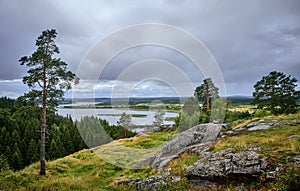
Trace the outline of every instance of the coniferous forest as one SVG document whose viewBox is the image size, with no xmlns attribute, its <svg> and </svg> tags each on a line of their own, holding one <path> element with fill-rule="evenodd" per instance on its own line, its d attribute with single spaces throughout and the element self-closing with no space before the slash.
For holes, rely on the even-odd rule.
<svg viewBox="0 0 300 191">
<path fill-rule="evenodd" d="M 15 170 L 19 170 L 39 160 L 40 138 L 41 115 L 40 108 L 32 105 L 19 99 L 15 100 L 3 96 L 0 100 L 0 171 L 10 169 Z M 120 126 L 111 126 L 104 120 L 92 117 L 86 117 L 79 122 L 73 122 L 71 117 L 65 117 L 57 115 L 54 111 L 48 111 L 47 118 L 46 145 L 46 160 L 52 160 L 66 156 L 70 154 L 88 147 L 89 146 L 97 146 L 110 141 L 109 139 L 105 140 L 99 140 L 99 132 L 97 135 L 95 131 L 106 133 L 113 139 L 123 138 L 125 129 Z M 85 130 L 83 135 L 89 137 L 89 140 L 96 140 L 87 146 L 81 137 L 79 131 L 84 129 L 86 127 L 94 127 Z M 132 136 L 135 134 L 127 130 L 127 136 Z"/>
</svg>

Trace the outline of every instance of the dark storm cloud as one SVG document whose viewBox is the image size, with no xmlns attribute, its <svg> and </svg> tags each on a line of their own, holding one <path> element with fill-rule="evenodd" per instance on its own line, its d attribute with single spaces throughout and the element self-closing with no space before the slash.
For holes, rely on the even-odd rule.
<svg viewBox="0 0 300 191">
<path fill-rule="evenodd" d="M 61 56 L 69 61 L 78 63 L 83 55 L 85 50 L 80 52 L 82 56 L 78 56 L 78 50 L 82 50 L 82 48 L 88 48 L 93 42 L 89 44 L 90 35 L 87 31 L 93 32 L 90 28 L 88 22 L 84 22 L 85 27 L 80 26 L 84 20 L 75 13 L 77 12 L 68 9 L 72 2 L 62 4 L 59 2 L 50 1 L 44 2 L 32 0 L 28 1 L 0 1 L 0 21 L 1 25 L 0 32 L 0 40 L 1 44 L 0 49 L 0 54 L 1 68 L 0 79 L 12 79 L 19 78 L 25 74 L 25 69 L 20 67 L 18 61 L 22 56 L 31 54 L 35 49 L 35 40 L 42 30 L 53 28 L 57 29 L 58 33 L 57 43 L 64 54 Z"/>
<path fill-rule="evenodd" d="M 58 32 L 57 43 L 61 50 L 61 58 L 68 62 L 71 69 L 75 72 L 81 60 L 92 45 L 112 32 L 126 26 L 141 23 L 162 23 L 176 26 L 193 34 L 208 47 L 221 69 L 229 94 L 251 94 L 253 83 L 273 70 L 279 70 L 296 77 L 300 81 L 300 29 L 299 25 L 300 17 L 300 0 L 254 0 L 250 1 L 234 0 L 225 1 L 221 0 L 194 1 L 190 0 L 180 1 L 167 0 L 149 1 L 63 1 L 49 1 L 43 2 L 35 0 L 24 1 L 10 0 L 1 0 L 0 5 L 0 62 L 1 66 L 0 75 L 0 80 L 20 79 L 26 72 L 25 68 L 19 66 L 18 59 L 24 55 L 29 55 L 35 50 L 34 43 L 37 36 L 44 30 L 48 28 L 55 28 Z M 129 49 L 114 58 L 101 77 L 107 80 L 115 80 L 118 75 L 131 64 L 143 59 L 163 59 L 176 65 L 189 75 L 190 79 L 197 84 L 201 83 L 203 76 L 199 76 L 191 62 L 177 52 L 166 48 L 145 46 Z M 246 86 L 250 88 L 238 88 Z M 150 71 L 151 67 L 145 69 Z"/>
</svg>

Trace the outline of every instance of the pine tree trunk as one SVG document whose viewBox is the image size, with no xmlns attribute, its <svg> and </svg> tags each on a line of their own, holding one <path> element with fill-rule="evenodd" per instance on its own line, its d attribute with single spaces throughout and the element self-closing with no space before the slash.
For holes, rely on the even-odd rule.
<svg viewBox="0 0 300 191">
<path fill-rule="evenodd" d="M 46 168 L 45 151 L 45 139 L 46 123 L 46 106 L 45 108 L 43 103 L 42 114 L 42 120 L 41 137 L 40 154 L 40 175 L 45 175 L 46 173 Z"/>
<path fill-rule="evenodd" d="M 206 101 L 206 111 L 209 115 L 210 113 L 210 99 L 209 88 L 208 85 L 205 93 Z"/>
<path fill-rule="evenodd" d="M 40 157 L 40 175 L 45 175 L 46 173 L 46 168 L 45 151 L 45 141 L 46 123 L 46 105 L 47 97 L 46 82 L 46 72 L 44 68 L 43 75 L 43 89 L 42 106 L 42 119 L 41 134 Z"/>
</svg>

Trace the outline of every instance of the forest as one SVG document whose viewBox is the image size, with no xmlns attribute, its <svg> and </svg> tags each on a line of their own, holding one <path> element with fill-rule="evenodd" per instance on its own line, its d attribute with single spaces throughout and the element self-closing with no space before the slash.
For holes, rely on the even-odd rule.
<svg viewBox="0 0 300 191">
<path fill-rule="evenodd" d="M 40 139 L 41 117 L 40 108 L 20 100 L 14 100 L 3 96 L 0 100 L 0 154 L 0 171 L 11 169 L 17 171 L 39 160 Z M 111 126 L 104 120 L 92 117 L 85 117 L 79 122 L 73 122 L 72 117 L 63 117 L 58 115 L 53 111 L 48 111 L 47 116 L 46 145 L 46 160 L 52 160 L 63 157 L 86 148 L 91 147 L 98 146 L 114 139 L 119 139 L 124 137 L 124 132 L 127 131 L 126 136 L 134 136 L 135 134 L 120 126 Z M 86 143 L 82 140 L 81 136 L 87 136 L 90 142 Z M 104 136 L 111 138 L 109 139 L 98 138 Z M 84 133 L 80 136 L 80 132 L 84 129 Z M 100 142 L 94 141 L 92 140 L 100 140 Z"/>
</svg>

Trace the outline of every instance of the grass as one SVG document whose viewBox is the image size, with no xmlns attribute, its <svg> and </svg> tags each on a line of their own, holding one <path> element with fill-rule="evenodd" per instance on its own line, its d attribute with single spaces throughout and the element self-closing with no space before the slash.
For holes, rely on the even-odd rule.
<svg viewBox="0 0 300 191">
<path fill-rule="evenodd" d="M 153 156 L 161 150 L 161 146 L 166 142 L 171 139 L 175 136 L 176 132 L 155 132 L 151 133 L 147 136 L 135 137 L 127 139 L 123 139 L 106 144 L 94 149 L 94 152 L 98 155 L 103 159 L 113 164 L 126 168 L 137 168 L 135 165 L 136 163 L 144 158 L 149 156 Z"/>
<path fill-rule="evenodd" d="M 201 157 L 196 154 L 188 153 L 184 153 L 183 155 L 178 158 L 173 160 L 166 168 L 166 169 L 171 168 L 171 175 L 175 176 L 179 176 L 184 177 L 184 175 L 186 171 L 185 167 L 193 164 L 198 160 L 201 158 Z"/>
<path fill-rule="evenodd" d="M 146 137 L 137 137 L 128 139 L 118 140 L 94 149 L 92 153 L 90 150 L 84 150 L 63 158 L 47 162 L 47 172 L 46 176 L 39 176 L 39 163 L 33 164 L 18 172 L 7 171 L 0 174 L 0 186 L 4 191 L 13 190 L 83 190 L 87 191 L 92 190 L 120 190 L 122 187 L 116 187 L 114 183 L 121 180 L 137 178 L 144 178 L 156 174 L 155 169 L 134 169 L 130 168 L 134 163 L 148 155 L 153 155 L 157 153 L 161 147 L 162 144 L 174 137 L 176 132 L 154 132 Z M 124 190 L 128 190 L 125 186 Z"/>
<path fill-rule="evenodd" d="M 121 140 L 122 144 L 125 144 L 123 145 L 130 148 L 143 149 L 148 149 L 158 147 L 162 145 L 164 143 L 176 136 L 177 131 L 170 131 L 168 132 L 153 132 L 148 135 L 150 136 L 132 137 L 134 138 L 125 139 Z"/>
<path fill-rule="evenodd" d="M 144 178 L 149 175 L 155 174 L 155 170 L 149 169 L 142 169 L 136 170 L 120 167 L 106 162 L 97 155 L 92 153 L 88 150 L 84 150 L 64 158 L 53 161 L 47 162 L 47 172 L 46 176 L 38 176 L 39 168 L 39 164 L 37 163 L 33 164 L 18 172 L 7 171 L 0 174 L 0 186 L 4 191 L 13 190 L 83 190 L 87 191 L 92 190 L 118 190 L 114 183 L 114 182 L 125 179 L 138 178 Z"/>
<path fill-rule="evenodd" d="M 91 187 L 97 188 L 96 181 L 103 184 L 104 182 L 107 186 L 108 180 L 105 181 L 98 176 L 96 176 L 98 172 L 108 172 L 108 165 L 102 160 L 97 156 L 91 153 L 87 149 L 67 157 L 53 161 L 47 163 L 47 176 L 38 176 L 39 168 L 39 164 L 37 163 L 33 164 L 21 171 L 16 173 L 8 172 L 5 177 L 0 178 L 0 183 L 1 187 L 5 190 L 16 190 L 14 189 L 23 190 L 71 190 L 69 189 L 78 190 L 87 190 Z"/>
<path fill-rule="evenodd" d="M 112 142 L 94 149 L 92 152 L 89 150 L 84 150 L 63 158 L 47 162 L 47 172 L 46 176 L 39 176 L 39 163 L 33 164 L 18 172 L 7 171 L 0 174 L 0 186 L 4 191 L 11 190 L 86 190 L 128 190 L 128 188 L 123 186 L 116 186 L 115 183 L 121 180 L 124 180 L 136 178 L 144 178 L 156 174 L 155 169 L 132 169 L 131 167 L 138 161 L 146 156 L 150 156 L 156 154 L 164 143 L 173 138 L 176 134 L 176 132 L 154 132 L 149 134 L 149 136 L 124 139 Z"/>
<path fill-rule="evenodd" d="M 247 112 L 247 111 L 251 114 L 252 112 L 253 114 L 255 110 L 256 110 L 253 105 L 241 104 L 236 106 L 232 106 L 228 109 L 231 111 L 236 112 Z"/>
<path fill-rule="evenodd" d="M 227 137 L 223 139 L 217 144 L 213 148 L 213 152 L 215 152 L 232 147 L 237 151 L 258 147 L 262 148 L 262 155 L 267 156 L 275 162 L 285 162 L 286 158 L 289 157 L 300 154 L 300 138 L 288 139 L 289 136 L 294 135 L 300 135 L 300 128 L 299 124 L 300 118 L 300 113 L 283 117 L 285 116 L 279 116 L 278 123 L 289 122 L 289 125 L 285 125 L 271 128 L 267 130 L 261 131 L 250 132 L 242 134 L 238 136 Z"/>
</svg>

